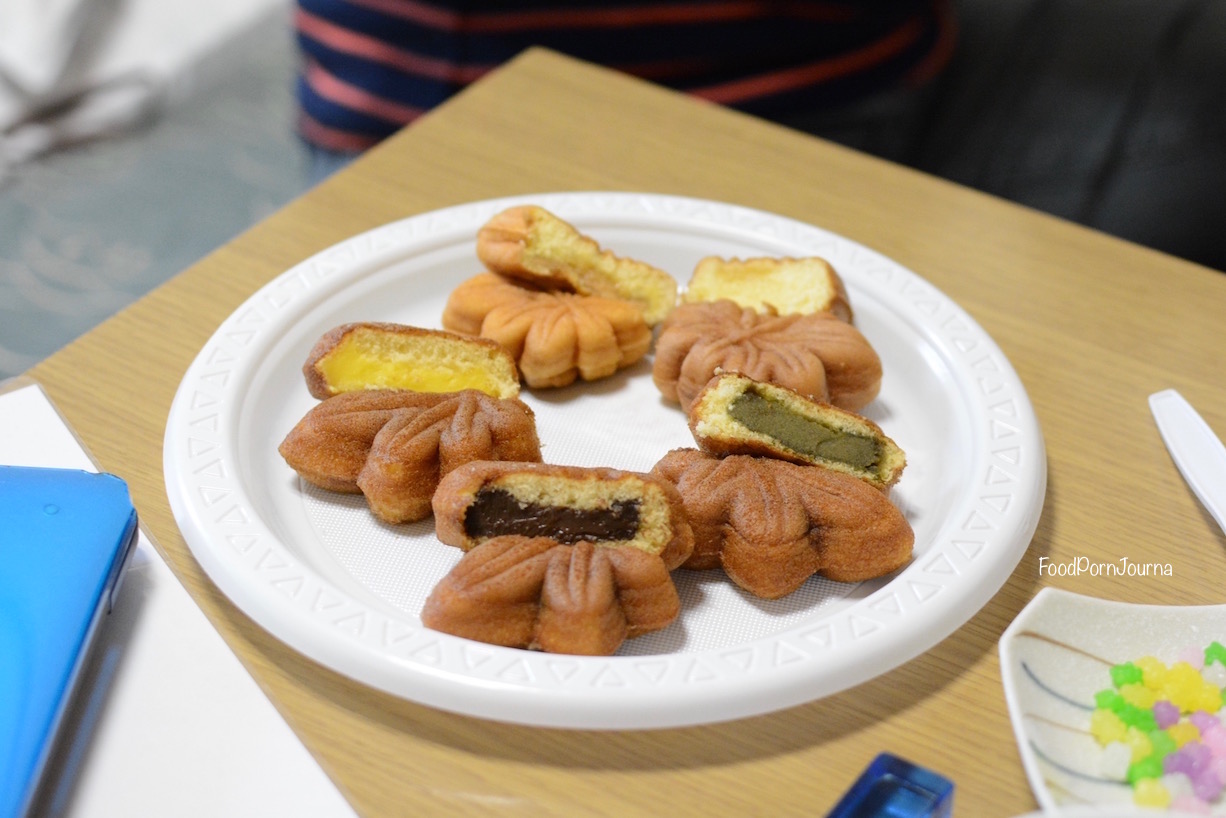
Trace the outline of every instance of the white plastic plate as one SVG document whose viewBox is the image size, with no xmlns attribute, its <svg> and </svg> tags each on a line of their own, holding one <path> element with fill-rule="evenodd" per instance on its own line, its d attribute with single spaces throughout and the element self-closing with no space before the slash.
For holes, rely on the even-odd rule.
<svg viewBox="0 0 1226 818">
<path fill-rule="evenodd" d="M 1044 443 L 1025 390 L 998 346 L 961 308 L 921 278 L 874 251 L 808 224 L 730 204 L 650 194 L 552 193 L 472 203 L 415 216 L 346 240 L 289 270 L 260 290 L 220 326 L 183 378 L 168 421 L 163 460 L 171 505 L 190 549 L 214 581 L 240 608 L 278 638 L 322 664 L 384 691 L 445 710 L 523 724 L 587 729 L 656 728 L 723 721 L 785 708 L 835 693 L 896 667 L 932 646 L 968 620 L 1003 584 L 1028 546 L 1042 507 L 1046 477 Z M 858 326 L 880 353 L 885 373 L 881 395 L 865 412 L 907 451 L 909 465 L 892 495 L 916 531 L 915 559 L 894 575 L 854 586 L 815 578 L 783 600 L 763 601 L 740 592 L 719 572 L 675 571 L 684 609 L 678 621 L 663 631 L 629 641 L 615 657 L 587 658 L 505 649 L 433 632 L 419 623 L 420 605 L 461 553 L 436 541 L 431 521 L 398 527 L 378 524 L 360 497 L 333 495 L 305 485 L 277 454 L 277 445 L 313 404 L 300 373 L 308 351 L 323 332 L 343 322 L 375 319 L 436 328 L 450 290 L 480 270 L 473 243 L 479 226 L 507 206 L 529 202 L 544 206 L 616 253 L 658 265 L 684 284 L 702 256 L 824 256 L 846 280 Z M 650 358 L 604 381 L 521 394 L 535 412 L 546 462 L 647 470 L 671 448 L 694 445 L 680 409 L 663 401 L 651 382 Z"/>
</svg>

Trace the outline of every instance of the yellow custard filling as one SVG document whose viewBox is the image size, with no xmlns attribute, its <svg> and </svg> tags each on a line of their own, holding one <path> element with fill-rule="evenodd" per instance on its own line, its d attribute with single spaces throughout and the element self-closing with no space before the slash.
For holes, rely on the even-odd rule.
<svg viewBox="0 0 1226 818">
<path fill-rule="evenodd" d="M 382 388 L 437 393 L 476 389 L 499 398 L 512 397 L 519 391 L 516 376 L 495 357 L 482 348 L 469 349 L 459 345 L 439 345 L 437 341 L 428 343 L 417 337 L 363 331 L 350 334 L 317 363 L 317 369 L 335 392 Z"/>
</svg>

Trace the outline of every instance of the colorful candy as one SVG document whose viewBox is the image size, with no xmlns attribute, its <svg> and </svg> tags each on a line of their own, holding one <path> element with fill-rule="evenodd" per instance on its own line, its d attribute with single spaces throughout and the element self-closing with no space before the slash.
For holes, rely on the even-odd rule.
<svg viewBox="0 0 1226 818">
<path fill-rule="evenodd" d="M 1095 707 L 1090 720 L 1090 732 L 1104 748 L 1103 773 L 1126 781 L 1133 787 L 1133 800 L 1138 805 L 1161 808 L 1173 807 L 1192 813 L 1206 813 L 1224 797 L 1226 785 L 1226 647 L 1215 641 L 1202 651 L 1181 651 L 1177 660 L 1169 665 L 1151 655 L 1111 667 L 1111 687 L 1095 695 Z"/>
</svg>

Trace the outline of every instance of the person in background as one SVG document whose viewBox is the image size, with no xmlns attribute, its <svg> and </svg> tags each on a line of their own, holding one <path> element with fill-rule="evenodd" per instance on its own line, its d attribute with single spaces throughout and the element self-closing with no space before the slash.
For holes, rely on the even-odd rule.
<svg viewBox="0 0 1226 818">
<path fill-rule="evenodd" d="M 778 122 L 806 129 L 841 128 L 845 133 L 884 134 L 896 143 L 918 118 L 925 89 L 949 61 L 956 37 L 955 17 L 948 0 L 685 0 L 610 3 L 606 0 L 499 0 L 485 3 L 436 0 L 299 0 L 295 16 L 296 33 L 304 59 L 298 83 L 299 133 L 314 148 L 323 173 L 373 145 L 529 47 L 541 46 Z M 871 150 L 880 144 L 856 145 Z"/>
<path fill-rule="evenodd" d="M 316 180 L 530 46 L 542 46 L 628 73 L 1220 270 L 1226 270 L 1226 63 L 1226 0 L 1114 0 L 1108 4 L 1071 0 L 571 0 L 298 0 L 295 23 L 303 60 L 299 83 L 300 133 L 312 148 Z"/>
</svg>

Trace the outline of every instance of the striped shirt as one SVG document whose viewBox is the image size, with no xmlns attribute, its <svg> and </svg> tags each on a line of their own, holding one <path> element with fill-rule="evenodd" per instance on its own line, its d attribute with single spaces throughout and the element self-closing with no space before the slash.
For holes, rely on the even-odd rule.
<svg viewBox="0 0 1226 818">
<path fill-rule="evenodd" d="M 666 0 L 662 2 L 591 0 L 298 0 L 294 23 L 305 60 L 298 82 L 301 133 L 308 142 L 334 151 L 357 152 L 364 150 L 527 48 L 539 45 L 769 119 L 846 103 L 886 89 L 919 85 L 940 71 L 952 51 L 955 27 L 949 0 Z"/>
</svg>

